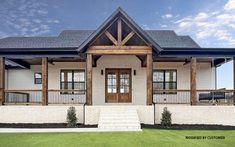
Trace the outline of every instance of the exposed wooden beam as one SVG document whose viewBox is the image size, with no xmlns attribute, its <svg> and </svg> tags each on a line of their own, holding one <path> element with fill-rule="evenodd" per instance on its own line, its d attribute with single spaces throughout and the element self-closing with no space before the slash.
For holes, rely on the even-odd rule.
<svg viewBox="0 0 235 147">
<path fill-rule="evenodd" d="M 121 46 L 122 44 L 122 22 L 120 18 L 118 21 L 118 29 L 117 27 L 118 31 L 117 29 L 118 34 L 118 38 L 117 43 L 118 41 L 118 46 Z"/>
<path fill-rule="evenodd" d="M 111 34 L 107 31 L 105 31 L 105 35 L 113 42 L 113 44 L 117 46 L 118 45 L 118 41 L 111 35 L 113 34 Z"/>
<path fill-rule="evenodd" d="M 98 59 L 102 56 L 100 55 L 96 55 L 98 56 L 93 56 L 92 65 L 93 67 L 97 67 L 97 63 Z"/>
<path fill-rule="evenodd" d="M 88 105 L 92 105 L 92 54 L 89 54 L 88 52 L 87 56 L 87 60 L 86 65 L 87 63 L 86 68 L 86 104 Z"/>
<path fill-rule="evenodd" d="M 152 49 L 150 47 L 146 46 L 92 46 L 88 49 L 87 53 L 93 54 L 96 55 L 112 55 L 110 54 L 117 55 L 141 55 L 148 54 L 152 53 Z"/>
<path fill-rule="evenodd" d="M 140 39 L 144 41 L 146 45 L 151 46 L 140 34 L 137 34 L 139 33 L 135 31 L 135 30 L 126 20 L 122 19 L 121 19 L 134 33 L 140 38 L 142 38 Z"/>
<path fill-rule="evenodd" d="M 18 66 L 25 69 L 30 69 L 30 64 L 20 59 L 6 59 L 10 62 L 11 62 L 17 66 Z"/>
<path fill-rule="evenodd" d="M 197 62 L 195 57 L 194 56 L 191 60 L 190 71 L 190 80 L 191 78 L 190 87 L 191 87 L 190 90 L 191 101 L 191 105 L 196 105 L 197 101 L 197 97 L 196 86 L 196 77 L 197 73 L 196 70 L 197 72 L 196 62 Z"/>
<path fill-rule="evenodd" d="M 126 44 L 126 43 L 134 34 L 133 30 L 132 32 L 129 33 L 123 40 L 121 46 L 122 44 L 122 46 Z"/>
<path fill-rule="evenodd" d="M 117 18 L 115 19 L 107 26 L 105 30 L 100 33 L 96 38 L 96 39 L 91 42 L 91 45 L 95 45 L 93 44 L 104 34 L 107 29 L 111 27 L 114 23 L 115 22 L 119 19 Z"/>
<path fill-rule="evenodd" d="M 42 105 L 48 105 L 48 58 L 46 57 L 44 58 L 42 58 Z"/>
<path fill-rule="evenodd" d="M 101 50 L 91 50 L 86 53 L 88 53 L 96 55 L 142 55 L 152 53 L 151 51 L 145 50 L 141 50 L 135 49 L 131 50 L 121 49 L 108 50 L 104 49 L 105 50 L 99 49 Z"/>
<path fill-rule="evenodd" d="M 88 51 L 93 50 L 113 50 L 117 49 L 126 50 L 133 50 L 131 49 L 140 50 L 145 50 L 152 51 L 151 47 L 147 46 L 91 46 L 88 50 Z"/>
<path fill-rule="evenodd" d="M 141 62 L 141 67 L 146 67 L 147 65 L 146 59 L 147 57 L 146 56 L 136 55 L 136 56 Z"/>
<path fill-rule="evenodd" d="M 153 79 L 153 73 L 152 75 L 153 67 L 153 63 L 152 54 L 147 54 L 146 63 L 147 61 L 146 73 L 147 71 L 147 84 L 146 88 L 147 86 L 146 92 L 147 90 L 147 105 L 152 105 L 153 101 L 153 84 L 152 86 L 153 82 L 152 83 Z"/>
<path fill-rule="evenodd" d="M 0 105 L 4 105 L 5 99 L 5 58 L 4 57 L 0 57 Z"/>
</svg>

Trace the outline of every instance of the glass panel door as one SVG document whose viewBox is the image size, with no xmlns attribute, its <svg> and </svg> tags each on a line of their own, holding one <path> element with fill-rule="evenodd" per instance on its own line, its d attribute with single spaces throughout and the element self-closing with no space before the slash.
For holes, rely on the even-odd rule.
<svg viewBox="0 0 235 147">
<path fill-rule="evenodd" d="M 106 87 L 105 94 L 106 92 L 105 96 L 106 94 L 105 102 L 111 103 L 115 103 L 118 102 L 118 70 L 112 69 L 108 70 L 106 70 L 106 80 L 105 78 L 106 82 L 105 80 L 106 85 L 104 86 Z"/>
<path fill-rule="evenodd" d="M 105 101 L 108 102 L 116 103 L 119 102 L 131 102 L 131 69 L 106 69 L 106 94 Z"/>
</svg>

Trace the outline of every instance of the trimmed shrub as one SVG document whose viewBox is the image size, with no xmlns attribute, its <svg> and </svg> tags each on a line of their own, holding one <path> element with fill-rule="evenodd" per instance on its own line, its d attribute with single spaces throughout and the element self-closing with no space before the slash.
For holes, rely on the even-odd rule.
<svg viewBox="0 0 235 147">
<path fill-rule="evenodd" d="M 164 107 L 161 120 L 161 125 L 163 126 L 170 127 L 171 125 L 171 114 L 169 110 L 167 110 L 167 107 Z"/>
<path fill-rule="evenodd" d="M 69 128 L 76 127 L 77 126 L 77 122 L 76 111 L 75 107 L 70 107 L 67 111 L 67 127 L 71 127 Z"/>
</svg>

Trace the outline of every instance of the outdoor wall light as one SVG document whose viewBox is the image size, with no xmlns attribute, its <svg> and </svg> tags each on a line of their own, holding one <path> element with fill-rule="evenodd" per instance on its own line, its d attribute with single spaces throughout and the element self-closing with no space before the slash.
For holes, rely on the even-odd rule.
<svg viewBox="0 0 235 147">
<path fill-rule="evenodd" d="M 101 75 L 103 75 L 103 69 L 101 69 Z"/>
<path fill-rule="evenodd" d="M 132 74 L 136 75 L 136 70 L 132 71 L 135 73 Z"/>
</svg>

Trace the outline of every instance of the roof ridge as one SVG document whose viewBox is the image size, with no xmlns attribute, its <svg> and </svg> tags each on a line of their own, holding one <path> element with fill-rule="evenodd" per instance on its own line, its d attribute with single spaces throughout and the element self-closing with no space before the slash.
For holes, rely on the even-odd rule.
<svg viewBox="0 0 235 147">
<path fill-rule="evenodd" d="M 23 38 L 28 38 L 26 39 L 31 38 L 57 38 L 57 36 L 10 36 L 8 37 L 0 38 L 0 40 L 3 39 L 9 39 L 20 38 L 18 39 Z"/>
<path fill-rule="evenodd" d="M 170 30 L 164 29 L 165 30 L 161 29 L 143 29 L 146 31 L 171 31 L 175 32 L 174 30 L 168 29 Z"/>
</svg>

